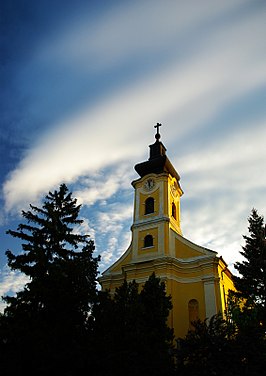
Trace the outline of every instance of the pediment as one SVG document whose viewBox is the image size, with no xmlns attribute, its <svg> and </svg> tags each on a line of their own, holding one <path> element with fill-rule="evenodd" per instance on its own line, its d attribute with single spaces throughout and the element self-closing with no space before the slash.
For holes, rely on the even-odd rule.
<svg viewBox="0 0 266 376">
<path fill-rule="evenodd" d="M 204 247 L 198 245 L 183 237 L 176 233 L 174 233 L 175 239 L 175 251 L 174 253 L 176 258 L 181 259 L 186 259 L 195 258 L 203 256 L 216 256 L 217 252 L 208 249 Z"/>
</svg>

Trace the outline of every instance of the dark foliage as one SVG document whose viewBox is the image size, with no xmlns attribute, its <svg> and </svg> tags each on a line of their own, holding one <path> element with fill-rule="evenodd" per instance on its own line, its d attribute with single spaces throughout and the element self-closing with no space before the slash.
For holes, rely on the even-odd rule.
<svg viewBox="0 0 266 376">
<path fill-rule="evenodd" d="M 225 374 L 232 376 L 246 376 L 251 375 L 258 376 L 263 373 L 266 365 L 265 356 L 265 341 L 261 337 L 257 337 L 255 333 L 239 330 L 235 322 L 227 319 L 223 319 L 221 315 L 215 315 L 207 323 L 207 320 L 194 322 L 194 330 L 189 331 L 187 335 L 184 339 L 178 339 L 177 344 L 176 357 L 177 361 L 176 366 L 176 371 L 179 376 L 195 376 L 214 375 L 221 376 Z"/>
<path fill-rule="evenodd" d="M 100 348 L 105 355 L 103 362 L 100 356 L 98 363 L 98 368 L 101 375 L 152 375 L 157 376 L 170 375 L 173 369 L 172 352 L 173 332 L 167 325 L 167 319 L 172 306 L 170 297 L 166 296 L 165 286 L 153 273 L 148 281 L 144 284 L 143 288 L 139 293 L 139 288 L 135 281 L 129 283 L 125 281 L 122 286 L 118 288 L 112 299 L 108 292 L 102 292 L 100 300 L 98 305 L 94 307 L 94 313 L 96 325 L 96 341 L 101 338 Z"/>
<path fill-rule="evenodd" d="M 236 330 L 234 345 L 235 358 L 236 358 L 239 365 L 237 369 L 242 370 L 240 375 L 260 375 L 263 373 L 266 366 L 266 344 L 265 331 L 262 324 L 259 319 L 258 309 L 256 305 L 244 305 L 245 301 L 232 292 L 230 295 L 228 303 L 228 318 L 234 323 Z"/>
<path fill-rule="evenodd" d="M 97 291 L 96 282 L 99 257 L 93 257 L 94 244 L 87 235 L 82 235 L 75 231 L 82 222 L 78 217 L 80 209 L 65 185 L 61 185 L 59 190 L 47 195 L 41 208 L 30 205 L 30 210 L 22 213 L 26 223 L 20 224 L 16 232 L 9 229 L 8 233 L 22 241 L 22 251 L 14 253 L 7 251 L 8 264 L 11 269 L 25 274 L 30 278 L 23 290 L 12 296 L 3 297 L 7 304 L 4 314 L 0 315 L 0 349 L 1 375 L 41 375 L 54 374 L 70 376 L 88 374 L 99 376 L 125 375 L 132 376 L 173 376 L 223 375 L 225 371 L 228 376 L 261 375 L 266 365 L 265 324 L 265 289 L 266 251 L 263 219 L 253 210 L 249 222 L 250 236 L 244 236 L 246 244 L 243 248 L 244 261 L 236 263 L 236 268 L 242 276 L 234 278 L 238 293 L 232 292 L 229 300 L 227 318 L 217 315 L 208 320 L 193 322 L 194 330 L 190 330 L 185 338 L 177 340 L 177 347 L 173 348 L 173 331 L 167 325 L 168 314 L 172 308 L 171 297 L 166 295 L 165 284 L 153 273 L 143 286 L 138 286 L 135 281 L 123 283 L 112 297 L 108 291 Z"/>
<path fill-rule="evenodd" d="M 4 296 L 7 306 L 0 320 L 1 360 L 3 374 L 29 375 L 34 374 L 41 375 L 58 372 L 65 375 L 72 375 L 87 368 L 87 360 L 84 356 L 84 348 L 88 352 L 90 327 L 90 312 L 97 296 L 96 283 L 97 271 L 99 258 L 93 258 L 94 245 L 87 235 L 81 235 L 75 232 L 75 227 L 83 222 L 78 219 L 80 208 L 72 197 L 65 185 L 61 185 L 59 190 L 47 195 L 41 208 L 30 205 L 31 210 L 21 213 L 28 223 L 19 225 L 17 231 L 8 230 L 9 234 L 22 240 L 22 246 L 23 252 L 16 255 L 10 251 L 6 251 L 9 267 L 13 270 L 19 271 L 29 276 L 29 281 L 24 288 L 14 296 Z"/>
<path fill-rule="evenodd" d="M 265 332 L 266 328 L 266 250 L 265 227 L 263 217 L 259 215 L 255 209 L 253 209 L 248 220 L 249 222 L 249 236 L 244 236 L 245 241 L 245 245 L 242 252 L 240 252 L 245 259 L 241 262 L 236 262 L 235 267 L 241 275 L 234 278 L 234 282 L 238 292 L 237 296 L 242 299 L 242 304 L 248 309 L 254 309 L 256 312 L 256 316 L 258 320 L 262 325 Z"/>
<path fill-rule="evenodd" d="M 177 341 L 177 373 L 183 375 L 223 375 L 226 369 L 226 374 L 233 375 L 238 375 L 236 365 L 232 359 L 234 359 L 234 340 L 235 328 L 233 324 L 223 319 L 221 315 L 215 315 L 208 322 L 207 320 L 201 321 L 199 320 L 192 323 L 194 328 L 188 332 L 187 336 L 184 339 L 180 338 Z"/>
</svg>

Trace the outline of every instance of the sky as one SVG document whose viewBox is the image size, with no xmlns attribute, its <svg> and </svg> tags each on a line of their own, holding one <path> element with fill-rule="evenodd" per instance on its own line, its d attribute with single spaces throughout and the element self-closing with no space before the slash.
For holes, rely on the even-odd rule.
<svg viewBox="0 0 266 376">
<path fill-rule="evenodd" d="M 101 254 L 100 272 L 104 270 L 126 250 L 130 243 L 134 192 L 131 182 L 138 178 L 133 165 L 148 159 L 149 147 L 154 141 L 156 122 L 163 123 L 160 132 L 169 158 L 181 177 L 180 183 L 184 193 L 181 199 L 181 226 L 184 237 L 197 244 L 215 251 L 222 256 L 234 273 L 234 262 L 241 260 L 242 235 L 247 232 L 247 220 L 253 207 L 262 215 L 266 214 L 266 177 L 265 172 L 266 150 L 266 0 L 156 0 L 128 1 L 8 0 L 0 4 L 0 109 L 1 113 L 0 122 L 0 295 L 12 294 L 21 289 L 27 280 L 22 274 L 9 270 L 5 253 L 8 248 L 17 255 L 21 250 L 20 244 L 4 232 L 9 229 L 15 230 L 22 219 L 20 210 L 28 210 L 30 204 L 40 205 L 44 196 L 64 182 L 82 205 L 80 216 L 84 221 L 79 231 L 90 234 L 96 245 L 96 254 Z"/>
</svg>

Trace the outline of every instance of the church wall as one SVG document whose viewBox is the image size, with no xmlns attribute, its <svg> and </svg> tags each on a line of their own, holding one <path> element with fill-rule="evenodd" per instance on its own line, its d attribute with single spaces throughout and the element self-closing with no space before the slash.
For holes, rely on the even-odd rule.
<svg viewBox="0 0 266 376">
<path fill-rule="evenodd" d="M 172 280 L 167 280 L 167 291 L 172 297 L 173 308 L 171 314 L 169 318 L 169 324 L 174 328 L 175 336 L 178 337 L 184 337 L 187 333 L 188 329 L 191 327 L 189 319 L 189 302 L 192 300 L 196 300 L 198 303 L 198 318 L 205 320 L 205 309 L 204 292 L 204 288 L 202 282 L 188 283 L 182 283 Z"/>
<path fill-rule="evenodd" d="M 216 281 L 212 278 L 209 278 L 204 281 L 204 288 L 205 308 L 205 318 L 210 319 L 211 317 L 219 312 L 220 301 L 220 297 L 217 293 L 217 285 Z"/>
<path fill-rule="evenodd" d="M 129 254 L 122 262 L 115 266 L 110 276 L 106 276 L 105 282 L 102 278 L 102 285 L 103 289 L 111 289 L 112 292 L 123 283 L 125 278 L 129 281 L 135 280 L 141 286 L 149 277 L 153 272 L 165 282 L 167 294 L 171 295 L 173 307 L 169 317 L 169 325 L 174 328 L 175 336 L 180 337 L 184 337 L 191 326 L 189 319 L 189 302 L 194 301 L 198 303 L 198 318 L 202 320 L 220 312 L 224 312 L 224 302 L 222 302 L 222 296 L 223 289 L 227 293 L 228 289 L 232 287 L 232 282 L 229 276 L 224 273 L 223 280 L 218 276 L 218 263 L 214 262 L 196 267 L 192 265 L 188 268 L 188 264 L 182 266 L 182 263 L 174 264 L 169 260 L 151 260 L 147 262 L 140 262 L 131 264 Z"/>
<path fill-rule="evenodd" d="M 228 269 L 226 263 L 222 260 L 220 260 L 218 269 L 219 279 L 219 295 L 221 298 L 221 303 L 220 309 L 222 313 L 226 310 L 227 306 L 228 295 L 230 290 L 235 291 L 235 287 L 232 280 L 232 275 L 230 271 Z"/>
<path fill-rule="evenodd" d="M 179 239 L 175 238 L 175 257 L 178 258 L 185 259 L 193 257 L 197 257 L 202 255 L 199 251 L 192 249 L 192 248 L 185 244 L 180 242 Z"/>
</svg>

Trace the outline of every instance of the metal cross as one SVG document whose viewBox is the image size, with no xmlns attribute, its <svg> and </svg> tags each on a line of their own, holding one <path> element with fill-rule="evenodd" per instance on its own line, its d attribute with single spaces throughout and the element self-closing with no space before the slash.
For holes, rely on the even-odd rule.
<svg viewBox="0 0 266 376">
<path fill-rule="evenodd" d="M 159 134 L 159 127 L 163 125 L 159 123 L 158 123 L 153 127 L 156 128 L 157 128 L 157 134 Z"/>
</svg>

